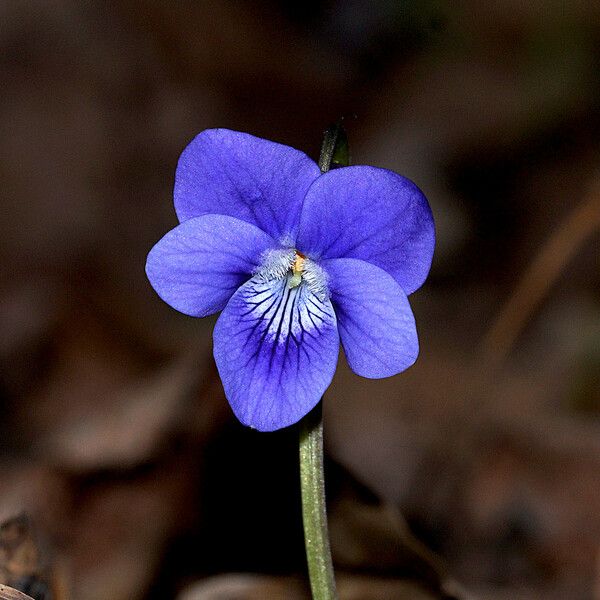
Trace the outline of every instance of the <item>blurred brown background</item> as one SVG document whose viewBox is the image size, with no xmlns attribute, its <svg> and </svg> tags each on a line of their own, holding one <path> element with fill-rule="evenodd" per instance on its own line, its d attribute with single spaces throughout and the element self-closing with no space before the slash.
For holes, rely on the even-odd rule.
<svg viewBox="0 0 600 600">
<path fill-rule="evenodd" d="M 420 332 L 421 358 L 407 373 L 385 381 L 366 381 L 351 374 L 343 362 L 325 402 L 331 534 L 343 600 L 466 599 L 600 599 L 600 42 L 600 3 L 550 0 L 482 2 L 311 0 L 180 1 L 128 0 L 112 3 L 65 0 L 6 0 L 0 4 L 0 263 L 0 580 L 40 599 L 109 600 L 307 598 L 297 480 L 295 428 L 272 434 L 250 432 L 233 419 L 210 357 L 213 319 L 196 320 L 177 314 L 157 298 L 143 275 L 146 252 L 176 221 L 172 205 L 173 174 L 179 153 L 197 132 L 215 126 L 241 130 L 298 147 L 317 158 L 323 128 L 344 116 L 354 162 L 392 168 L 416 181 L 431 201 L 439 234 L 431 278 L 411 299 Z"/>
</svg>

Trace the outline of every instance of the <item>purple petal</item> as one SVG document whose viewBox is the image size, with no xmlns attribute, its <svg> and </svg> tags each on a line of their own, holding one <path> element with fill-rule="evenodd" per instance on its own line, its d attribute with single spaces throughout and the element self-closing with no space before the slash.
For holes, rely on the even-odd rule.
<svg viewBox="0 0 600 600">
<path fill-rule="evenodd" d="M 338 322 L 338 328 L 348 363 L 356 374 L 369 378 L 381 378 L 395 375 L 415 363 L 419 349 L 415 321 L 406 294 L 390 275 L 378 267 L 357 259 L 332 259 L 321 264 L 330 276 L 329 287 Z"/>
<path fill-rule="evenodd" d="M 219 318 L 214 331 L 214 355 L 227 397 L 235 414 L 242 423 L 262 431 L 270 431 L 285 427 L 298 421 L 316 405 L 331 382 L 337 364 L 339 343 L 335 314 L 328 298 L 320 299 L 304 284 L 290 289 L 286 278 L 266 282 L 259 276 L 255 276 L 236 292 Z"/>
<path fill-rule="evenodd" d="M 432 214 L 425 197 L 412 181 L 390 171 L 366 166 L 356 166 L 333 170 L 320 177 L 310 188 L 304 201 L 296 247 L 309 256 L 316 258 L 357 258 L 379 266 L 393 276 L 408 295 L 420 287 L 428 274 L 432 260 L 435 236 Z"/>
<path fill-rule="evenodd" d="M 204 215 L 184 222 L 166 234 L 151 250 L 147 258 L 146 272 L 151 284 L 162 299 L 178 311 L 193 316 L 205 316 L 222 310 L 231 296 L 240 285 L 249 279 L 264 251 L 277 246 L 276 242 L 258 227 L 232 217 L 220 215 Z"/>
<path fill-rule="evenodd" d="M 229 215 L 256 225 L 279 241 L 287 240 L 291 245 L 295 239 L 303 199 L 310 185 L 320 174 L 318 166 L 305 154 L 293 148 L 246 134 L 225 129 L 215 129 L 202 132 L 189 144 L 180 157 L 176 173 L 174 195 L 176 212 L 180 221 L 210 213 Z"/>
</svg>

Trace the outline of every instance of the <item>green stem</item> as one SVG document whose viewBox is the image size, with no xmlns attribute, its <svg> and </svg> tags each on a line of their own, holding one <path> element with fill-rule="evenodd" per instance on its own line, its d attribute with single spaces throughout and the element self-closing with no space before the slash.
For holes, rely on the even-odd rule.
<svg viewBox="0 0 600 600">
<path fill-rule="evenodd" d="M 322 403 L 321 401 L 300 423 L 300 432 L 299 451 L 302 507 L 306 555 L 313 600 L 337 600 L 337 595 L 329 539 L 326 510 L 325 492 L 323 446 Z M 346 133 L 339 123 L 328 128 L 325 133 L 318 165 L 323 173 L 337 166 L 349 166 L 349 154 Z"/>
<path fill-rule="evenodd" d="M 328 172 L 331 168 L 348 166 L 350 162 L 349 149 L 346 132 L 340 121 L 336 124 L 331 126 L 325 131 L 318 163 L 320 169 L 322 173 Z"/>
<path fill-rule="evenodd" d="M 313 600 L 336 600 L 337 596 L 328 532 L 325 497 L 323 449 L 322 403 L 321 402 L 300 422 L 300 472 L 302 499 L 302 506 L 307 563 Z"/>
</svg>

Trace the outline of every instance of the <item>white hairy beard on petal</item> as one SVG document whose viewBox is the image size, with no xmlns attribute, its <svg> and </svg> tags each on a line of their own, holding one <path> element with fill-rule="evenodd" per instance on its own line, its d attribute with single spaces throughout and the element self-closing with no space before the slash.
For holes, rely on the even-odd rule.
<svg viewBox="0 0 600 600">
<path fill-rule="evenodd" d="M 328 280 L 327 273 L 314 261 L 306 257 L 295 249 L 267 250 L 261 258 L 261 266 L 255 271 L 255 275 L 263 282 L 271 282 L 285 278 L 290 289 L 305 285 L 317 297 L 322 300 L 329 298 Z"/>
</svg>

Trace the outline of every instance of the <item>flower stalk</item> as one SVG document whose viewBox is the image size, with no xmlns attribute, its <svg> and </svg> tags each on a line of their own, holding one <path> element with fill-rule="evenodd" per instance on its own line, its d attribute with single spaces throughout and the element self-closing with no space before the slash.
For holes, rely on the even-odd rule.
<svg viewBox="0 0 600 600">
<path fill-rule="evenodd" d="M 306 555 L 311 589 L 313 600 L 337 600 L 337 594 L 329 538 L 326 511 L 323 442 L 322 400 L 317 406 L 300 421 L 300 432 L 299 449 L 302 508 Z M 341 124 L 329 127 L 325 134 L 318 163 L 320 170 L 324 173 L 337 166 L 349 166 L 349 157 L 346 133 Z"/>
<path fill-rule="evenodd" d="M 300 422 L 300 472 L 305 548 L 313 600 L 337 600 L 337 595 L 328 532 L 325 497 L 323 446 L 322 401 Z"/>
</svg>

